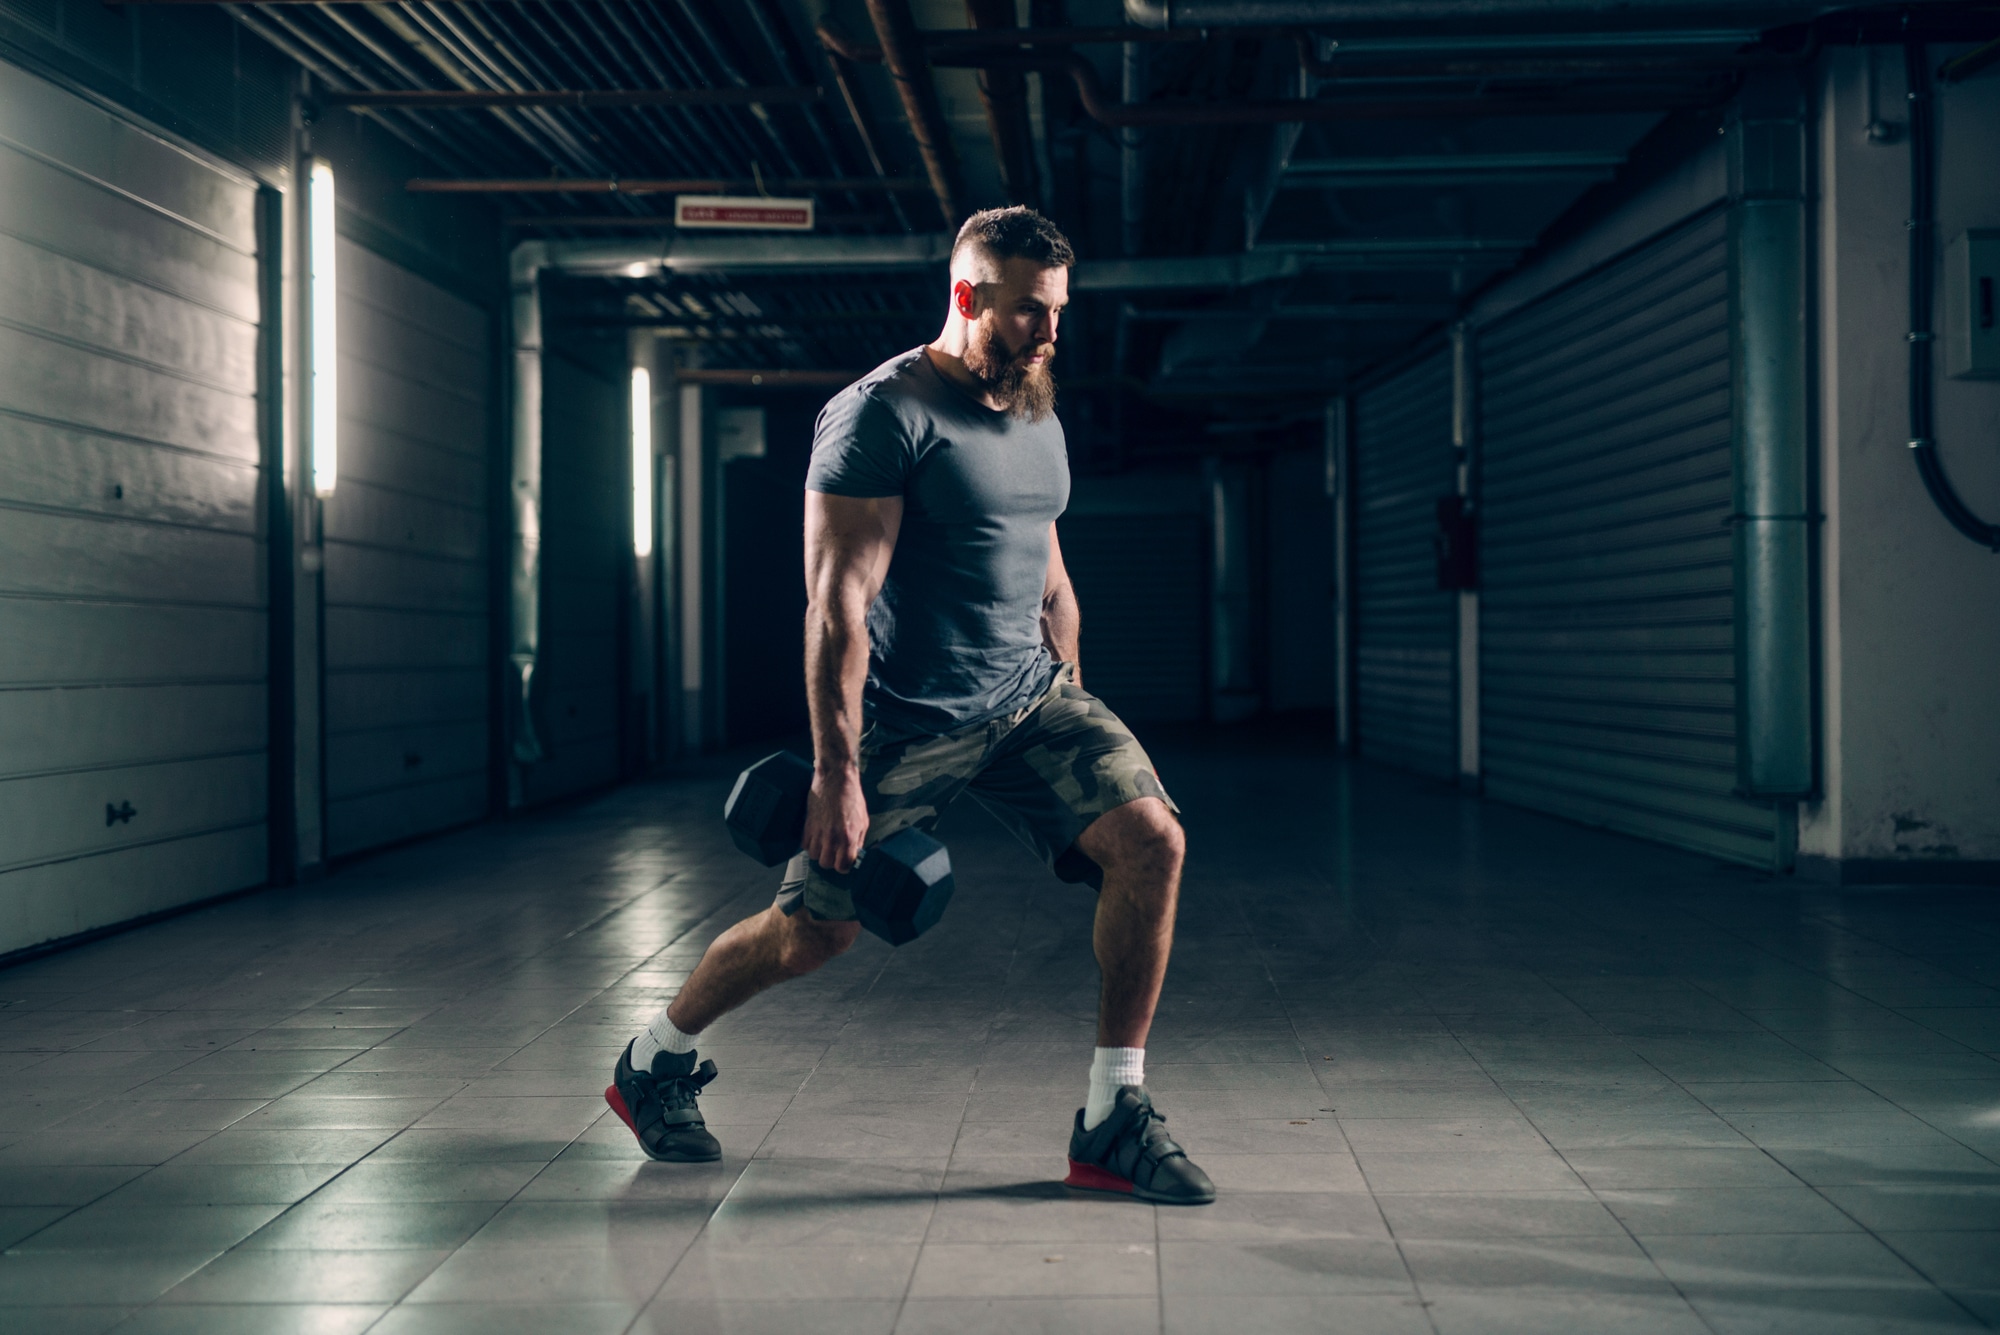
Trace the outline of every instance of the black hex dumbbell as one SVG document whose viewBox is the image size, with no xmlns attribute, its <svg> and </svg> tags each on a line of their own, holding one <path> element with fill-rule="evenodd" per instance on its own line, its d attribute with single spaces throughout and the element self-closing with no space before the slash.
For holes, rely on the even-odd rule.
<svg viewBox="0 0 2000 1335">
<path fill-rule="evenodd" d="M 940 842 L 913 827 L 896 833 L 866 850 L 854 869 L 845 874 L 822 871 L 828 880 L 849 890 L 862 926 L 895 946 L 916 938 L 939 920 L 955 888 L 948 852 Z M 725 823 L 737 847 L 767 867 L 779 865 L 799 853 L 813 770 L 809 762 L 791 752 L 778 752 L 742 771 L 724 806 Z"/>
</svg>

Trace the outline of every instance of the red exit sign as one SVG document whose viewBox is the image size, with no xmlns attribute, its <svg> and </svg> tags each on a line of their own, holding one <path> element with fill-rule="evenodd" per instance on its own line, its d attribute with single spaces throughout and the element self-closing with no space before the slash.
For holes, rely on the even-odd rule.
<svg viewBox="0 0 2000 1335">
<path fill-rule="evenodd" d="M 785 199 L 764 197 L 678 196 L 675 203 L 675 226 L 689 229 L 778 230 L 811 231 L 814 226 L 814 202 L 811 198 Z"/>
</svg>

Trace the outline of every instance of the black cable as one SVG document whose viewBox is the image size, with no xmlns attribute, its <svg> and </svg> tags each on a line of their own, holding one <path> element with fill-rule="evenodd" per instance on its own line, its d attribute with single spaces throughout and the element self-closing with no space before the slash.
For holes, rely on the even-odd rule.
<svg viewBox="0 0 2000 1335">
<path fill-rule="evenodd" d="M 1905 44 L 1911 148 L 1911 203 L 1909 258 L 1909 376 L 1910 448 L 1926 488 L 1937 508 L 1954 528 L 1976 543 L 2000 553 L 2000 526 L 1983 521 L 1957 494 L 1942 466 L 1935 437 L 1933 348 L 1936 340 L 1934 328 L 1936 155 L 1934 104 L 1925 45 L 1912 40 Z"/>
</svg>

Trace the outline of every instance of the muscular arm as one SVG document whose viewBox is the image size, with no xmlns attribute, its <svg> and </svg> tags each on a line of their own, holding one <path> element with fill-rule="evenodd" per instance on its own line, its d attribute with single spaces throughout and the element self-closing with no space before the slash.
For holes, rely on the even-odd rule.
<svg viewBox="0 0 2000 1335">
<path fill-rule="evenodd" d="M 899 529 L 904 506 L 901 498 L 858 499 L 808 491 L 805 508 L 805 545 L 808 606 L 805 627 L 805 674 L 814 750 L 815 769 L 804 834 L 804 849 L 820 866 L 843 872 L 852 866 L 865 841 L 869 821 L 858 768 L 862 699 L 868 661 L 867 612 L 882 588 Z"/>
<path fill-rule="evenodd" d="M 1080 611 L 1061 554 L 1055 526 L 1051 523 L 1049 535 L 1049 562 L 1041 608 L 1041 625 L 1043 640 L 1052 656 L 1059 661 L 1079 664 Z M 1080 664 L 1077 678 L 1080 685 Z"/>
</svg>

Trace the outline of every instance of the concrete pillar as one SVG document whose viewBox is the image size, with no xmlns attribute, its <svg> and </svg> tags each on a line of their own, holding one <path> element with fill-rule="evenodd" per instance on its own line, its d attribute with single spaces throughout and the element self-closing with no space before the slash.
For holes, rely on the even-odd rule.
<svg viewBox="0 0 2000 1335">
<path fill-rule="evenodd" d="M 710 653 L 709 526 L 706 521 L 709 482 L 706 388 L 698 384 L 684 383 L 678 386 L 678 407 L 676 479 L 678 495 L 678 606 L 680 750 L 689 754 L 700 754 L 710 741 L 707 665 Z"/>
</svg>

